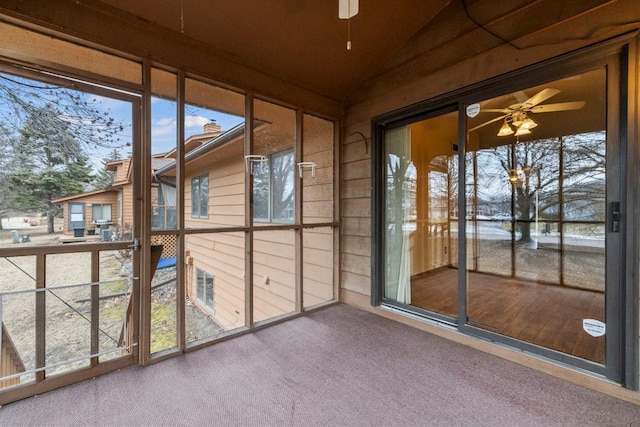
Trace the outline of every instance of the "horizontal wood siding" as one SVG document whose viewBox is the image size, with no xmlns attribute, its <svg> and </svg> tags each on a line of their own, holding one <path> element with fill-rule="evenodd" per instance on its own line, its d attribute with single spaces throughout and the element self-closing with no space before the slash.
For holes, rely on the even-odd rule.
<svg viewBox="0 0 640 427">
<path fill-rule="evenodd" d="M 370 295 L 371 281 L 371 263 L 370 259 L 371 249 L 371 235 L 370 231 L 371 223 L 371 185 L 370 126 L 369 122 L 363 122 L 352 126 L 346 130 L 347 137 L 342 147 L 341 170 L 341 201 L 342 201 L 340 234 L 341 238 L 341 287 L 365 295 Z M 366 141 L 356 132 L 360 132 L 366 137 Z"/>
<path fill-rule="evenodd" d="M 122 221 L 119 225 L 121 228 L 129 230 L 133 227 L 133 187 L 131 184 L 123 187 L 122 196 L 123 194 L 122 204 L 123 202 L 123 217 Z"/>
<path fill-rule="evenodd" d="M 189 255 L 186 259 L 188 280 L 190 288 L 188 294 L 192 300 L 196 302 L 196 267 L 214 276 L 214 312 L 205 309 L 224 330 L 230 330 L 244 325 L 244 253 L 244 233 L 211 233 L 205 234 L 187 235 L 185 241 L 185 249 Z"/>
<path fill-rule="evenodd" d="M 295 249 L 295 232 L 284 230 L 282 231 L 254 231 L 253 274 L 254 285 L 253 289 L 254 297 L 254 321 L 257 322 L 295 311 L 295 262 L 296 258 Z"/>
<path fill-rule="evenodd" d="M 245 167 L 243 158 L 234 158 L 226 161 L 209 165 L 208 169 L 198 169 L 188 170 L 185 182 L 185 227 L 190 228 L 221 227 L 232 227 L 243 226 L 245 221 L 244 214 L 245 209 L 244 202 L 244 193 Z M 209 181 L 208 218 L 192 218 L 192 178 L 207 174 Z"/>
<path fill-rule="evenodd" d="M 303 130 L 303 161 L 317 163 L 314 177 L 310 169 L 303 169 L 302 191 L 303 205 L 303 220 L 304 224 L 333 222 L 333 203 L 334 189 L 333 184 L 334 178 L 333 174 L 334 154 L 334 126 L 332 122 L 309 115 L 304 115 Z"/>
<path fill-rule="evenodd" d="M 324 228 L 319 228 L 305 229 L 303 232 L 303 304 L 305 308 L 329 301 L 334 299 L 334 289 L 333 282 L 334 274 L 333 229 L 329 227 Z"/>
<path fill-rule="evenodd" d="M 63 234 L 68 235 L 74 235 L 74 230 L 69 230 L 69 212 L 68 203 L 85 203 L 85 227 L 89 226 L 92 221 L 92 204 L 111 204 L 112 208 L 112 214 L 111 219 L 115 225 L 118 221 L 117 214 L 117 192 L 110 192 L 108 193 L 104 193 L 88 196 L 63 203 Z"/>
</svg>

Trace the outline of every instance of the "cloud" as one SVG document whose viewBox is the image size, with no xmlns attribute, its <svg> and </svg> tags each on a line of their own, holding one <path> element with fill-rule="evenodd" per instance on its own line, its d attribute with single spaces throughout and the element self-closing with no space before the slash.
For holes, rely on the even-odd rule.
<svg viewBox="0 0 640 427">
<path fill-rule="evenodd" d="M 163 126 L 172 125 L 175 127 L 176 123 L 176 120 L 173 118 L 163 118 L 156 120 L 155 124 L 159 126 Z"/>
<path fill-rule="evenodd" d="M 185 128 L 189 128 L 196 127 L 203 128 L 205 124 L 209 123 L 210 121 L 211 120 L 203 116 L 186 116 L 185 119 Z"/>
</svg>

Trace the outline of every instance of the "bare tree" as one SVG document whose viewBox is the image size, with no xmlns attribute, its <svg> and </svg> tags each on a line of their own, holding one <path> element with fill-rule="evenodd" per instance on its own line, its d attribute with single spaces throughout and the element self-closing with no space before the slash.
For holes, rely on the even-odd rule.
<svg viewBox="0 0 640 427">
<path fill-rule="evenodd" d="M 124 135 L 127 125 L 112 118 L 108 108 L 103 106 L 100 99 L 75 89 L 75 83 L 69 82 L 65 87 L 48 84 L 0 73 L 0 121 L 3 125 L 0 142 L 3 153 L 0 176 L 0 217 L 14 208 L 45 214 L 48 219 L 48 231 L 53 233 L 53 219 L 61 210 L 50 201 L 55 198 L 84 191 L 90 188 L 93 178 L 88 154 L 98 149 L 118 149 L 130 145 L 130 138 Z"/>
<path fill-rule="evenodd" d="M 522 142 L 516 141 L 511 144 L 484 151 L 478 159 L 480 165 L 475 168 L 476 177 L 474 181 L 480 189 L 476 198 L 487 202 L 499 200 L 500 206 L 504 206 L 504 201 L 511 199 L 513 217 L 517 222 L 517 229 L 521 234 L 521 242 L 525 243 L 531 240 L 531 225 L 536 215 L 547 220 L 559 220 L 604 221 L 605 179 L 605 169 L 606 157 L 603 131 L 584 134 Z"/>
</svg>

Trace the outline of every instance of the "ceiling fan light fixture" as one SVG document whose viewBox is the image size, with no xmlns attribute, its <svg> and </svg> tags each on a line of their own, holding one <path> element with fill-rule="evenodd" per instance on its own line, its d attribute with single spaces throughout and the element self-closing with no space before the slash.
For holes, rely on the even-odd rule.
<svg viewBox="0 0 640 427">
<path fill-rule="evenodd" d="M 520 126 L 520 128 L 527 129 L 529 130 L 534 128 L 538 126 L 531 118 L 527 117 L 522 122 Z"/>
<path fill-rule="evenodd" d="M 520 126 L 515 133 L 515 136 L 520 136 L 524 135 L 531 134 L 531 131 L 528 129 L 521 126 Z"/>
<path fill-rule="evenodd" d="M 503 124 L 498 133 L 497 136 L 508 136 L 514 134 L 514 132 L 513 130 L 505 120 L 503 123 Z"/>
</svg>

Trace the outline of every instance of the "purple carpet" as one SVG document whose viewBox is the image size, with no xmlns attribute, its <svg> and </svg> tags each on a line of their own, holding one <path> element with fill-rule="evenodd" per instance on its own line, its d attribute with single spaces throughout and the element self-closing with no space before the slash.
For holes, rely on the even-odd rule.
<svg viewBox="0 0 640 427">
<path fill-rule="evenodd" d="M 299 426 L 619 426 L 640 425 L 640 407 L 581 387 L 398 323 L 343 305 L 334 306 L 144 368 L 134 367 L 5 406 L 0 409 L 0 425 L 128 425 Z"/>
</svg>

